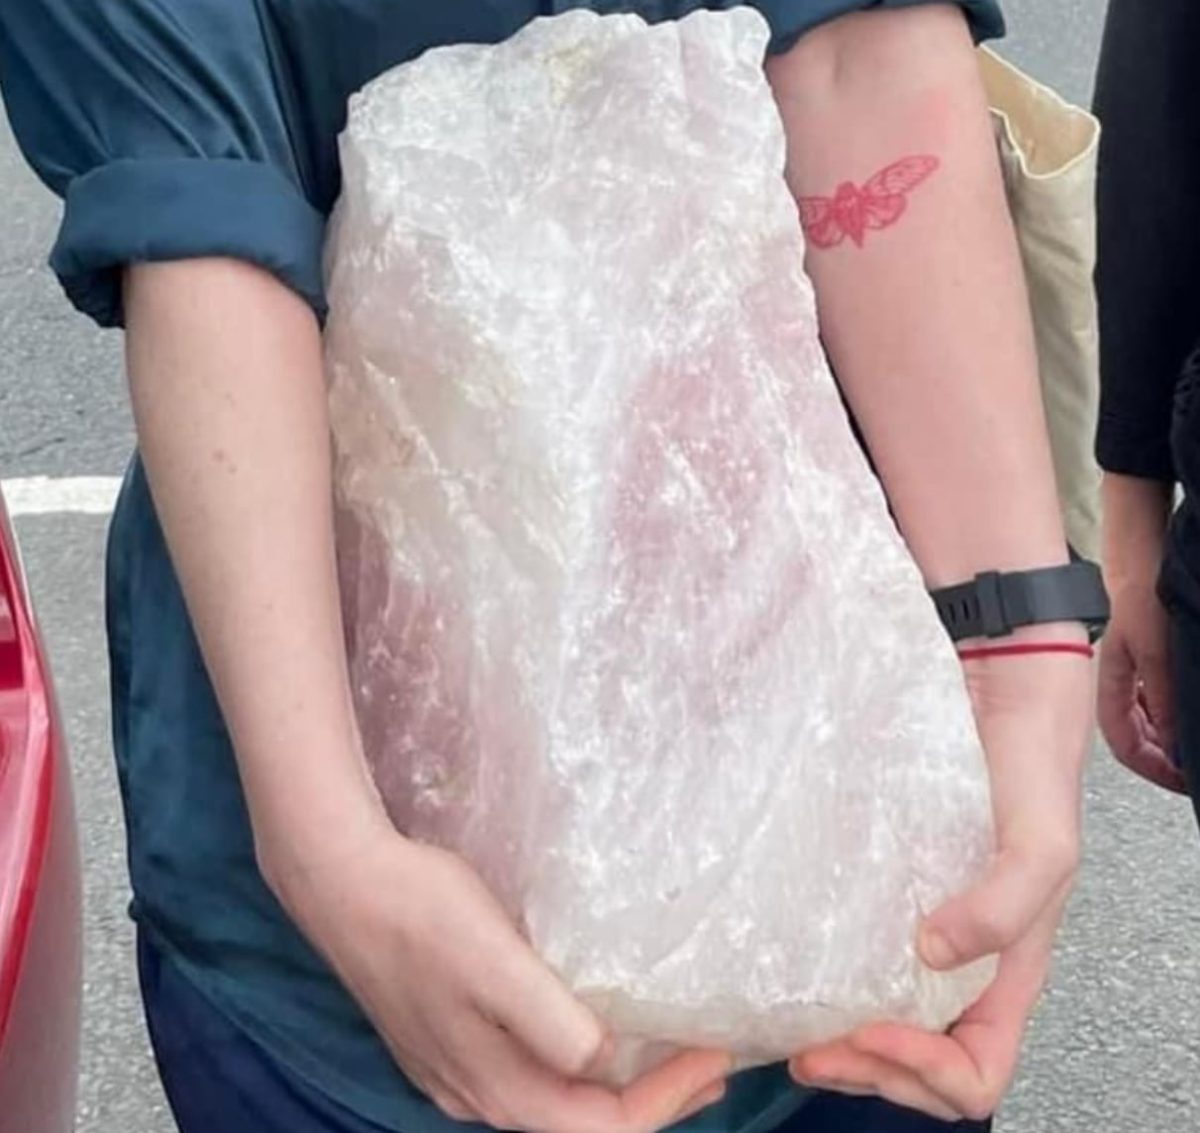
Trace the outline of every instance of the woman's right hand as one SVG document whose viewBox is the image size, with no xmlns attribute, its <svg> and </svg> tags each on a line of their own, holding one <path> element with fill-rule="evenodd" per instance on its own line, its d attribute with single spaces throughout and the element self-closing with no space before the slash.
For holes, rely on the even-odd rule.
<svg viewBox="0 0 1200 1133">
<path fill-rule="evenodd" d="M 1112 619 L 1101 649 L 1098 697 L 1098 718 L 1103 735 L 1118 760 L 1137 775 L 1170 791 L 1187 793 L 1186 781 L 1174 760 L 1174 691 L 1170 657 L 1168 616 L 1157 595 L 1157 581 L 1163 559 L 1166 530 L 1172 495 L 1171 485 L 1133 477 L 1106 474 L 1104 482 L 1104 569 L 1112 601 Z"/>
<path fill-rule="evenodd" d="M 604 1071 L 613 1047 L 599 1019 L 573 997 L 530 948 L 474 872 L 454 855 L 408 841 L 384 823 L 379 830 L 362 839 L 352 852 L 274 886 L 296 922 L 329 961 L 376 1026 L 404 1073 L 451 1118 L 537 1133 L 653 1133 L 720 1099 L 732 1064 L 727 1054 L 696 1051 L 684 1053 L 620 1091 L 588 1080 Z"/>
</svg>

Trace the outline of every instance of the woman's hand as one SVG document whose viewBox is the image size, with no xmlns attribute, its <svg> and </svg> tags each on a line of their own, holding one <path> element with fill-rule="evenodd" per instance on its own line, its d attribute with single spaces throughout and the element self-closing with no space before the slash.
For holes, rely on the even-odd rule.
<svg viewBox="0 0 1200 1133">
<path fill-rule="evenodd" d="M 1159 786 L 1182 794 L 1188 791 L 1183 775 L 1172 759 L 1174 743 L 1174 687 L 1170 663 L 1168 615 L 1157 596 L 1157 581 L 1162 562 L 1172 492 L 1169 484 L 1137 478 L 1107 474 L 1104 482 L 1105 538 L 1105 575 L 1113 606 L 1112 620 L 1101 651 L 1098 714 L 1102 732 L 1117 759 L 1133 772 Z"/>
<path fill-rule="evenodd" d="M 329 961 L 376 1026 L 403 1071 L 451 1118 L 537 1133 L 653 1133 L 719 1100 L 732 1065 L 727 1055 L 711 1052 L 686 1052 L 619 1092 L 586 1080 L 604 1071 L 612 1054 L 611 1043 L 598 1019 L 571 995 L 526 944 L 476 875 L 458 857 L 409 842 L 393 831 L 381 829 L 317 870 L 309 869 L 276 887 L 294 919 Z"/>
<path fill-rule="evenodd" d="M 1098 712 L 1102 732 L 1115 757 L 1130 771 L 1158 786 L 1180 794 L 1189 793 L 1185 778 L 1171 756 L 1174 745 L 1174 688 L 1169 657 L 1169 628 L 1167 614 L 1156 594 L 1157 572 L 1142 578 L 1127 578 L 1112 590 L 1113 617 L 1101 651 Z"/>
<path fill-rule="evenodd" d="M 841 1041 L 802 1053 L 793 1063 L 793 1073 L 803 1082 L 845 1092 L 869 1092 L 947 1120 L 985 1118 L 995 1111 L 1013 1079 L 1025 1028 L 1047 977 L 1055 938 L 1078 862 L 1082 771 L 1092 731 L 1093 666 L 1079 656 L 1036 656 L 976 660 L 966 663 L 966 677 L 989 764 L 997 829 L 997 853 L 991 870 L 974 889 L 935 912 L 922 927 L 919 948 L 929 966 L 947 971 L 993 953 L 1000 955 L 997 979 L 982 998 L 943 1036 L 897 1025 L 871 1025 Z M 1038 627 L 1036 640 L 1069 640 L 1082 635 L 1078 627 Z"/>
</svg>

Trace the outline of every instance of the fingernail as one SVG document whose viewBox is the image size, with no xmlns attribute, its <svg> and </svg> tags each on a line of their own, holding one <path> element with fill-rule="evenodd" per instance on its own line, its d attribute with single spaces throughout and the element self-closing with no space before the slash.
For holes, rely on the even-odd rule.
<svg viewBox="0 0 1200 1133">
<path fill-rule="evenodd" d="M 919 949 L 923 958 L 929 966 L 935 969 L 946 969 L 954 966 L 956 959 L 955 954 L 948 940 L 939 933 L 928 929 L 923 929 L 920 934 Z"/>
</svg>

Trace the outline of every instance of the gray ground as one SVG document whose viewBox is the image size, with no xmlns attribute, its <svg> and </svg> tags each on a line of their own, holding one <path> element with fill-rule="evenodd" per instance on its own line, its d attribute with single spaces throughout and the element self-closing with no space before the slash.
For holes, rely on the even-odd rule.
<svg viewBox="0 0 1200 1133">
<path fill-rule="evenodd" d="M 1036 1024 L 1022 1076 L 1000 1125 L 1004 1133 L 1100 1130 L 1110 1133 L 1175 1133 L 1200 1126 L 1200 1033 L 1191 1000 L 1200 987 L 1200 914 L 1195 881 L 1200 862 L 1187 809 L 1122 775 L 1107 759 L 1097 759 L 1089 785 L 1086 869 L 1063 939 L 1058 969 Z M 171 1127 L 148 1056 L 134 990 L 121 826 L 109 751 L 100 601 L 103 521 L 91 518 L 57 516 L 22 520 L 19 529 L 54 665 L 73 756 L 86 866 L 86 1013 L 80 1133 L 170 1133 Z M 71 315 L 41 264 L 54 227 L 56 207 L 27 174 L 0 123 L 0 469 L 0 476 L 119 474 L 129 447 L 130 427 L 119 372 L 120 342 Z M 1104 0 L 1007 0 L 1013 33 L 1008 52 L 1078 100 L 1087 98 Z"/>
</svg>

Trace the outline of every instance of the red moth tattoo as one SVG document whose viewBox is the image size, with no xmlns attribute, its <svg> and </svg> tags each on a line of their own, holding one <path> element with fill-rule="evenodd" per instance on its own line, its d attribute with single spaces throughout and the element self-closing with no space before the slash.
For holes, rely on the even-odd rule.
<svg viewBox="0 0 1200 1133">
<path fill-rule="evenodd" d="M 933 174 L 941 166 L 938 158 L 927 155 L 915 155 L 903 158 L 877 173 L 860 187 L 850 182 L 843 183 L 833 197 L 808 197 L 798 199 L 801 221 L 808 240 L 815 247 L 825 249 L 836 247 L 847 237 L 858 247 L 862 247 L 868 230 L 884 229 L 895 224 L 906 211 L 908 194 Z"/>
</svg>

